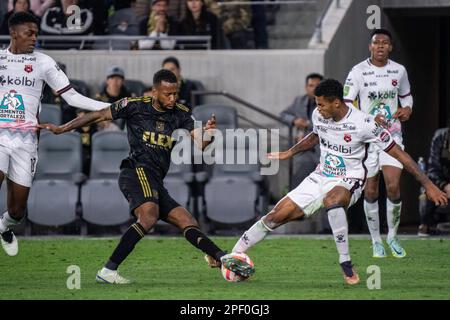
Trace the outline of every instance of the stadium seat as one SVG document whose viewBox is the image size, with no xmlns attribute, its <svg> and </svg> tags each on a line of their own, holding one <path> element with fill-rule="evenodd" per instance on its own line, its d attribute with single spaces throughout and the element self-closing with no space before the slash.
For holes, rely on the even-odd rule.
<svg viewBox="0 0 450 320">
<path fill-rule="evenodd" d="M 194 117 L 198 121 L 202 121 L 203 124 L 205 124 L 209 118 L 210 119 L 212 114 L 215 114 L 216 118 L 216 124 L 217 128 L 221 130 L 226 129 L 232 129 L 236 128 L 238 124 L 236 108 L 231 106 L 215 103 L 211 104 L 207 104 L 199 105 L 194 108 L 192 112 Z"/>
<path fill-rule="evenodd" d="M 60 226 L 72 223 L 76 220 L 77 216 L 76 209 L 79 196 L 79 188 L 77 183 L 82 170 L 82 146 L 79 134 L 74 132 L 61 135 L 54 135 L 50 133 L 41 134 L 38 152 L 39 159 L 36 172 L 35 179 L 31 188 L 28 203 L 28 218 L 31 223 L 47 226 Z"/>
<path fill-rule="evenodd" d="M 48 104 L 41 104 L 41 109 L 39 115 L 39 122 L 42 123 L 52 123 L 56 125 L 60 125 L 61 123 L 62 116 L 61 115 L 61 109 L 58 105 Z"/>
<path fill-rule="evenodd" d="M 259 216 L 267 212 L 268 200 L 266 182 L 264 178 L 260 173 L 260 165 L 250 163 L 249 156 L 252 153 L 257 152 L 257 148 L 245 145 L 241 147 L 237 146 L 233 148 L 225 147 L 224 151 L 225 155 L 230 152 L 234 152 L 235 156 L 239 152 L 246 152 L 246 158 L 245 164 L 215 164 L 212 168 L 212 174 L 210 175 L 203 172 L 196 173 L 196 180 L 206 182 L 203 192 L 204 195 L 199 206 L 203 208 L 203 212 L 210 221 L 225 225 L 232 226 L 254 221 Z"/>
<path fill-rule="evenodd" d="M 126 132 L 119 131 L 104 131 L 93 134 L 92 141 L 92 152 L 90 177 L 82 187 L 81 192 L 81 198 L 83 211 L 83 219 L 92 224 L 104 226 L 113 226 L 122 224 L 130 220 L 129 204 L 118 187 L 118 178 L 121 160 L 127 157 L 129 152 L 129 146 Z"/>
<path fill-rule="evenodd" d="M 125 85 L 128 90 L 132 93 L 134 93 L 137 97 L 142 96 L 142 95 L 144 91 L 147 87 L 142 81 L 138 80 L 134 80 L 126 79 L 125 81 Z"/>
</svg>

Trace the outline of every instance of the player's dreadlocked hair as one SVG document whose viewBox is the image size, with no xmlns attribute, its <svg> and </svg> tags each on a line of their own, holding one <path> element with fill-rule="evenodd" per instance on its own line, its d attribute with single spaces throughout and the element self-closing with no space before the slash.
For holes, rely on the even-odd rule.
<svg viewBox="0 0 450 320">
<path fill-rule="evenodd" d="M 337 98 L 341 101 L 343 101 L 343 88 L 342 84 L 338 81 L 334 79 L 326 79 L 322 81 L 321 81 L 315 89 L 314 94 L 315 96 L 320 97 L 324 97 L 328 100 L 331 101 Z"/>
<path fill-rule="evenodd" d="M 386 29 L 376 29 L 373 31 L 372 32 L 370 36 L 370 39 L 372 39 L 374 35 L 381 34 L 388 36 L 391 41 L 392 39 L 392 35 L 390 31 Z"/>
<path fill-rule="evenodd" d="M 13 14 L 12 14 L 8 21 L 8 26 L 9 28 L 26 23 L 34 23 L 37 25 L 39 25 L 38 19 L 32 14 L 28 12 L 17 12 Z"/>
<path fill-rule="evenodd" d="M 153 86 L 158 85 L 163 81 L 170 83 L 177 83 L 177 78 L 174 73 L 169 70 L 163 69 L 160 70 L 154 74 L 153 81 Z"/>
</svg>

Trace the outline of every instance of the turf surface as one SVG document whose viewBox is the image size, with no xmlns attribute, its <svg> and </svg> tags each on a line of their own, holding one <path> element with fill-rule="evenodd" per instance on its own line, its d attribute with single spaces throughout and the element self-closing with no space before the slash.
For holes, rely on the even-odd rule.
<svg viewBox="0 0 450 320">
<path fill-rule="evenodd" d="M 267 239 L 248 252 L 255 264 L 256 272 L 250 281 L 239 283 L 227 283 L 217 269 L 209 269 L 203 259 L 203 254 L 182 238 L 147 238 L 140 242 L 132 253 L 120 268 L 121 274 L 133 280 L 134 284 L 123 286 L 114 286 L 95 283 L 95 274 L 109 256 L 119 239 L 77 239 L 71 238 L 19 239 L 20 251 L 17 257 L 7 257 L 0 248 L 0 299 L 211 299 L 429 299 L 450 299 L 450 239 L 402 239 L 408 255 L 405 259 L 397 259 L 390 256 L 384 259 L 372 259 L 369 240 L 351 238 L 351 255 L 362 280 L 359 285 L 351 287 L 344 284 L 337 258 L 335 245 L 330 236 L 323 239 L 303 238 L 281 238 Z M 381 271 L 381 289 L 369 290 L 365 284 L 369 276 L 366 272 L 368 265 L 378 265 Z M 69 290 L 65 284 L 69 276 L 66 269 L 71 265 L 78 265 L 81 271 L 81 290 Z M 229 250 L 238 238 L 220 238 L 212 238 L 222 247 Z"/>
</svg>

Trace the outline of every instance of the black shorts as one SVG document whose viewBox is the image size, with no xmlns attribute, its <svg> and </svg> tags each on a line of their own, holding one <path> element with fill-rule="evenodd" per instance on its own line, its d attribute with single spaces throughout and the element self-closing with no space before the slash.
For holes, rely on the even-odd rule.
<svg viewBox="0 0 450 320">
<path fill-rule="evenodd" d="M 138 167 L 136 168 L 123 168 L 121 169 L 118 182 L 120 189 L 129 202 L 131 214 L 134 214 L 135 209 L 144 203 L 149 202 L 153 202 L 159 206 L 159 219 L 166 221 L 168 215 L 171 210 L 179 206 L 180 206 L 169 194 L 163 185 L 163 181 L 151 174 L 151 171 L 142 167 Z"/>
</svg>

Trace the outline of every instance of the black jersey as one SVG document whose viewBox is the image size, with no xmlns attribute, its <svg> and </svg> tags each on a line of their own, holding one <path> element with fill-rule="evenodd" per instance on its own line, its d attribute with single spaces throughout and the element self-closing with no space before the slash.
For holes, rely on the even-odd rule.
<svg viewBox="0 0 450 320">
<path fill-rule="evenodd" d="M 152 105 L 152 97 L 140 97 L 138 98 L 125 98 L 114 103 L 110 107 L 113 119 L 117 119 L 121 118 L 126 120 L 126 125 L 130 147 L 130 154 L 128 159 L 132 166 L 139 167 L 144 167 L 153 173 L 155 177 L 163 179 L 169 170 L 171 152 L 176 142 L 172 137 L 172 133 L 178 129 L 185 129 L 191 132 L 194 128 L 194 120 L 189 110 L 186 106 L 177 103 L 172 109 L 162 112 L 155 109 Z"/>
</svg>

